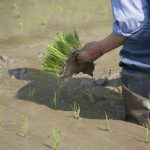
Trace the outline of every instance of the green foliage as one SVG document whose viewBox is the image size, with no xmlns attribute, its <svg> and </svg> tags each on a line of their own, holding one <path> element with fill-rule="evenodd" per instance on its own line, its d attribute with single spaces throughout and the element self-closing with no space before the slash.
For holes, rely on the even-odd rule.
<svg viewBox="0 0 150 150">
<path fill-rule="evenodd" d="M 28 117 L 25 117 L 23 121 L 21 126 L 19 135 L 23 137 L 27 136 L 28 129 L 29 125 L 28 121 Z"/>
<path fill-rule="evenodd" d="M 52 150 L 57 150 L 60 143 L 60 136 L 58 131 L 54 128 L 53 127 L 52 134 L 52 144 L 51 142 L 52 146 Z"/>
<path fill-rule="evenodd" d="M 80 117 L 80 106 L 76 101 L 71 105 L 71 109 L 72 109 L 74 113 L 74 117 L 75 119 L 79 119 Z"/>
<path fill-rule="evenodd" d="M 46 56 L 43 60 L 42 66 L 43 70 L 44 70 L 51 73 L 60 73 L 61 70 L 67 59 L 69 55 L 80 47 L 80 40 L 77 32 L 74 30 L 75 31 L 65 33 L 63 34 L 59 34 L 55 39 L 52 45 L 48 46 Z"/>
</svg>

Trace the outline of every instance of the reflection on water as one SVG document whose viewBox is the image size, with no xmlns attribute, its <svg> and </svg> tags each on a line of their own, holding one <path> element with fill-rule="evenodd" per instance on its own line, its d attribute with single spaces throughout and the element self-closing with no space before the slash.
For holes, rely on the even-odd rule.
<svg viewBox="0 0 150 150">
<path fill-rule="evenodd" d="M 110 1 L 106 0 L 50 0 L 1 0 L 0 3 L 0 38 L 8 38 L 16 36 L 28 36 L 35 35 L 41 37 L 50 37 L 58 32 L 61 32 L 69 29 L 75 25 L 78 29 L 78 30 L 84 33 L 85 32 L 91 36 L 96 37 L 95 33 L 100 32 L 102 37 L 106 32 L 107 34 L 107 29 L 103 31 L 106 27 L 111 29 L 111 14 Z M 82 36 L 86 38 L 84 34 Z M 99 28 L 104 28 L 102 29 Z"/>
</svg>

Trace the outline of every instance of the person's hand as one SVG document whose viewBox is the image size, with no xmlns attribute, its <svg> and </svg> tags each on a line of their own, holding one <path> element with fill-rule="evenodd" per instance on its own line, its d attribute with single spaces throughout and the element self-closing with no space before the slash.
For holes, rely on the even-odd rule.
<svg viewBox="0 0 150 150">
<path fill-rule="evenodd" d="M 103 52 L 100 51 L 99 46 L 99 42 L 89 42 L 91 43 L 87 43 L 81 50 L 82 51 L 79 51 L 77 58 L 79 63 L 92 62 L 96 60 L 96 59 L 102 55 L 103 55 Z"/>
</svg>

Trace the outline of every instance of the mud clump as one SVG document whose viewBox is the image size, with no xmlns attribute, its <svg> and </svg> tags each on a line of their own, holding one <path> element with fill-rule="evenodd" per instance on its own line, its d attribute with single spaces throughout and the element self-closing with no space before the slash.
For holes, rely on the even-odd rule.
<svg viewBox="0 0 150 150">
<path fill-rule="evenodd" d="M 78 62 L 77 57 L 78 54 L 74 52 L 74 53 L 71 54 L 63 68 L 60 74 L 61 79 L 62 78 L 65 78 L 70 77 L 75 74 L 75 75 L 80 73 L 81 72 L 85 74 L 87 74 L 93 77 L 93 73 L 95 66 L 93 62 L 89 62 L 81 63 Z"/>
</svg>

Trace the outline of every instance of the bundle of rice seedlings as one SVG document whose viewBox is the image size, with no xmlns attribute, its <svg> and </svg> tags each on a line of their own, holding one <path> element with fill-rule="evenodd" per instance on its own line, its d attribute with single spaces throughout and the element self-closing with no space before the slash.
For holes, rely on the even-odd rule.
<svg viewBox="0 0 150 150">
<path fill-rule="evenodd" d="M 57 35 L 57 37 L 55 38 L 53 43 L 47 47 L 47 50 L 45 58 L 43 60 L 42 66 L 43 70 L 48 71 L 46 72 L 52 73 L 59 74 L 64 66 L 70 54 L 71 54 L 75 51 L 80 48 L 80 41 L 79 36 L 76 30 L 73 31 L 69 32 L 68 32 L 61 34 Z"/>
</svg>

